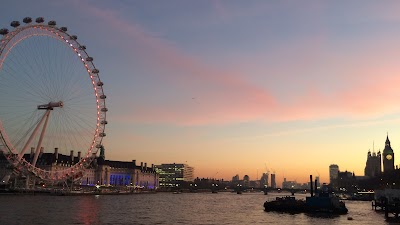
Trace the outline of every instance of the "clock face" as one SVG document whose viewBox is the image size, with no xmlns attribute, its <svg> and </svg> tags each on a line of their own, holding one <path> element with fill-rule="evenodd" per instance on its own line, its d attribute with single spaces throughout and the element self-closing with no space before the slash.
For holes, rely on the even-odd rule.
<svg viewBox="0 0 400 225">
<path fill-rule="evenodd" d="M 392 155 L 387 155 L 386 158 L 387 160 L 391 160 L 392 159 Z"/>
</svg>

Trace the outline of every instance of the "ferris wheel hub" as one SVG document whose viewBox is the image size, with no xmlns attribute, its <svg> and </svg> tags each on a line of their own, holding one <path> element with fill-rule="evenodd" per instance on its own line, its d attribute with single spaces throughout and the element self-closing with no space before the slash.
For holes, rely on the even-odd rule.
<svg viewBox="0 0 400 225">
<path fill-rule="evenodd" d="M 60 107 L 61 109 L 64 105 L 63 101 L 58 101 L 60 102 L 50 102 L 47 104 L 42 105 L 38 105 L 37 109 L 38 108 L 40 110 L 51 110 L 55 107 Z"/>
</svg>

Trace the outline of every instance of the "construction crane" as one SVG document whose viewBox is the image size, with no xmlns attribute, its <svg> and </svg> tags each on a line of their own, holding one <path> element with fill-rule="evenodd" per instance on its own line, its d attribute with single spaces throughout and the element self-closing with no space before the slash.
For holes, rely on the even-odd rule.
<svg viewBox="0 0 400 225">
<path fill-rule="evenodd" d="M 265 164 L 265 168 L 266 174 L 268 174 L 269 176 L 270 170 L 268 168 L 266 162 Z"/>
<path fill-rule="evenodd" d="M 318 182 L 320 182 L 319 180 L 320 178 L 320 174 L 316 169 L 316 171 L 318 175 Z M 317 183 L 316 185 L 320 185 L 321 184 Z M 317 179 L 317 178 L 316 177 L 316 179 Z M 316 186 L 316 188 L 317 188 L 317 187 Z"/>
</svg>

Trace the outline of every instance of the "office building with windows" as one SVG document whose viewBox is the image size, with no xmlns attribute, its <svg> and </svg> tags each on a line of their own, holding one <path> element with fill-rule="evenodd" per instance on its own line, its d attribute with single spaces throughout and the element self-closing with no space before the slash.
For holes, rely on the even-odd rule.
<svg viewBox="0 0 400 225">
<path fill-rule="evenodd" d="M 184 182 L 192 182 L 194 179 L 194 168 L 186 164 L 181 164 L 174 163 L 170 164 L 166 164 L 156 165 L 154 166 L 155 170 L 159 176 L 159 187 L 162 188 L 167 188 L 178 187 Z"/>
</svg>

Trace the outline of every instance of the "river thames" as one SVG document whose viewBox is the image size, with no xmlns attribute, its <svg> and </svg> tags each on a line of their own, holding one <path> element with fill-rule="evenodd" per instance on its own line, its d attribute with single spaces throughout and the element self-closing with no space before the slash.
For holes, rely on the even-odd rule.
<svg viewBox="0 0 400 225">
<path fill-rule="evenodd" d="M 307 215 L 303 213 L 295 215 L 263 211 L 263 203 L 267 200 L 271 200 L 283 194 L 273 193 L 266 195 L 259 193 L 244 193 L 240 195 L 235 193 L 220 192 L 216 194 L 208 193 L 187 193 L 177 194 L 167 193 L 120 195 L 61 196 L 35 195 L 0 195 L 0 223 L 9 225 L 16 224 L 54 224 L 58 225 L 71 224 L 105 224 L 109 225 L 122 224 L 146 225 L 159 224 L 167 225 L 182 224 L 204 225 L 259 224 L 322 224 L 326 225 L 333 224 L 376 224 L 386 224 L 383 213 L 378 213 L 371 209 L 371 202 L 353 201 L 345 201 L 346 205 L 349 210 L 349 214 L 328 218 Z M 296 198 L 305 198 L 303 194 L 296 194 Z M 347 220 L 350 216 L 354 220 Z"/>
</svg>

